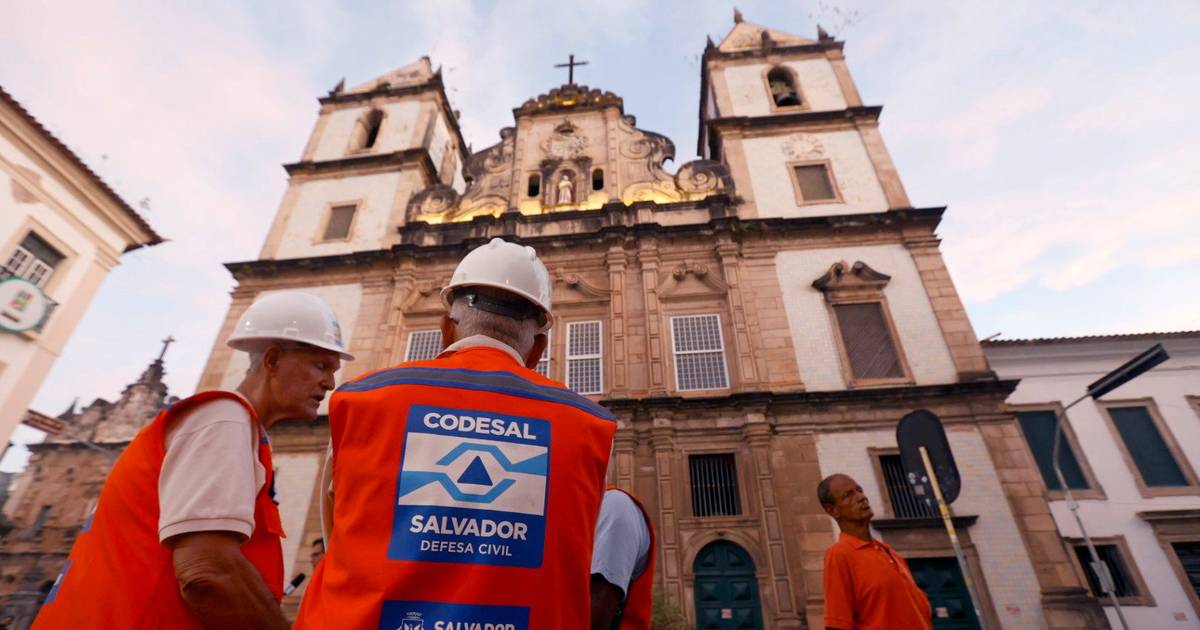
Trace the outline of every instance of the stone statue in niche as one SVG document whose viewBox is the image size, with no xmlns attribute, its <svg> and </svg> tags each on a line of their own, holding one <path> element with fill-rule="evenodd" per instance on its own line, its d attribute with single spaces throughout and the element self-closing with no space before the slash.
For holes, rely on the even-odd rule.
<svg viewBox="0 0 1200 630">
<path fill-rule="evenodd" d="M 557 185 L 557 195 L 556 204 L 561 205 L 574 203 L 574 185 L 570 177 L 567 173 L 563 173 L 560 180 Z"/>
</svg>

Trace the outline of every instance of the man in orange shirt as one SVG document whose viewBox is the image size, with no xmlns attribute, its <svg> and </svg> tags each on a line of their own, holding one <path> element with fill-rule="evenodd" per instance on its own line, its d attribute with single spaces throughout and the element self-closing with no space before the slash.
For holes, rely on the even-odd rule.
<svg viewBox="0 0 1200 630">
<path fill-rule="evenodd" d="M 906 562 L 888 545 L 871 537 L 869 525 L 873 512 L 861 486 L 846 474 L 834 474 L 822 480 L 816 492 L 823 508 L 838 524 L 841 531 L 838 541 L 827 550 L 824 561 L 825 625 L 828 630 L 932 630 L 932 611 L 927 597 L 916 584 Z"/>
</svg>

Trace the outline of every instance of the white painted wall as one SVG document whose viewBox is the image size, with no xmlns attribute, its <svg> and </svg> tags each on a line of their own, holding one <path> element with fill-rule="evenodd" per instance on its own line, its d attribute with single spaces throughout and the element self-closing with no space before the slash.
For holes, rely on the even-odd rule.
<svg viewBox="0 0 1200 630">
<path fill-rule="evenodd" d="M 410 97 L 400 100 L 377 105 L 385 114 L 376 143 L 367 153 L 388 153 L 418 146 L 422 138 L 414 138 L 414 130 L 421 108 L 421 101 L 416 97 Z M 371 104 L 365 104 L 361 107 L 338 109 L 326 114 L 327 120 L 313 157 L 316 161 L 340 159 L 350 155 L 350 144 L 357 121 L 373 108 Z"/>
<path fill-rule="evenodd" d="M 1124 536 L 1137 566 L 1152 593 L 1156 607 L 1123 607 L 1133 628 L 1173 628 L 1196 627 L 1200 621 L 1149 524 L 1136 515 L 1140 511 L 1200 508 L 1200 496 L 1143 498 L 1100 409 L 1089 398 L 1068 411 L 1069 422 L 1106 498 L 1102 500 L 1080 500 L 1080 514 L 1090 536 Z M 1154 338 L 1138 340 L 1105 340 L 1025 346 L 984 345 L 989 362 L 1001 378 L 1021 378 L 1021 382 L 1009 399 L 1009 404 L 1069 403 L 1083 394 L 1087 385 L 1160 340 Z M 1184 396 L 1200 394 L 1200 333 L 1189 339 L 1161 339 L 1172 359 L 1102 398 L 1107 401 L 1153 398 L 1162 418 L 1194 470 L 1200 469 L 1200 419 Z M 1068 538 L 1081 536 L 1064 500 L 1049 503 L 1060 532 Z M 1119 627 L 1115 614 L 1106 608 L 1114 627 Z M 1176 613 L 1184 614 L 1185 621 L 1175 620 Z"/>
<path fill-rule="evenodd" d="M 362 287 L 358 284 L 343 284 L 296 288 L 287 290 L 299 290 L 318 296 L 327 302 L 338 318 L 346 347 L 350 347 L 360 308 L 362 297 Z M 249 365 L 248 353 L 243 352 L 233 352 L 225 371 L 219 388 L 227 390 L 235 388 L 241 381 Z M 319 408 L 319 414 L 327 414 L 328 395 Z M 259 297 L 279 292 L 275 290 L 262 292 Z M 339 370 L 336 376 L 337 383 L 341 384 L 341 375 L 343 370 Z M 238 312 L 237 317 L 241 318 L 242 312 Z"/>
<path fill-rule="evenodd" d="M 799 83 L 799 89 L 810 111 L 828 111 L 845 109 L 847 105 L 830 61 L 824 57 L 786 61 L 780 64 L 792 70 Z M 734 116 L 762 116 L 771 115 L 771 96 L 767 90 L 764 74 L 772 65 L 757 63 L 727 67 L 723 71 L 730 94 Z"/>
<path fill-rule="evenodd" d="M 291 183 L 297 190 L 275 258 L 279 259 L 349 253 L 354 251 L 375 250 L 387 247 L 397 226 L 389 223 L 393 208 L 405 206 L 416 184 L 414 175 L 409 171 L 393 171 L 378 174 L 316 179 Z M 360 201 L 349 240 L 320 242 L 331 205 L 349 204 Z"/>
<path fill-rule="evenodd" d="M 304 528 L 312 497 L 313 488 L 316 484 L 321 464 L 321 455 L 317 453 L 282 453 L 273 455 L 272 462 L 278 470 L 276 478 L 276 498 L 279 504 L 281 522 L 287 537 L 283 541 L 285 582 L 290 580 L 298 570 L 294 565 L 298 554 L 302 552 L 307 553 L 310 541 L 304 540 Z M 308 556 L 301 556 L 306 561 Z"/>
<path fill-rule="evenodd" d="M 823 294 L 811 286 L 812 282 L 825 273 L 835 262 L 844 261 L 852 264 L 860 260 L 877 271 L 892 276 L 884 291 L 901 346 L 916 383 L 920 385 L 957 382 L 957 374 L 953 361 L 910 253 L 902 244 L 784 251 L 778 253 L 775 262 L 801 378 L 807 391 L 839 390 L 847 387 L 841 371 L 842 356 L 836 344 L 833 324 Z"/>
<path fill-rule="evenodd" d="M 983 439 L 974 427 L 952 427 L 946 432 L 962 477 L 962 492 L 952 508 L 956 515 L 977 515 L 978 519 L 970 530 L 994 607 L 1003 627 L 1023 630 L 1046 627 L 1040 604 L 1040 588 L 1031 562 Z M 838 473 L 849 474 L 862 486 L 878 516 L 882 516 L 884 481 L 877 478 L 867 448 L 893 448 L 897 447 L 894 430 L 827 433 L 817 435 L 817 449 L 822 476 Z"/>
<path fill-rule="evenodd" d="M 759 217 L 797 217 L 854 214 L 887 211 L 888 204 L 872 163 L 859 133 L 853 130 L 845 130 L 776 136 L 747 138 L 742 141 Z M 842 202 L 798 206 L 789 161 L 829 160 L 832 177 L 841 193 Z"/>
<path fill-rule="evenodd" d="M 112 261 L 130 244 L 103 212 L 80 196 L 77 188 L 66 186 L 56 173 L 41 162 L 27 145 L 19 144 L 4 131 L 5 125 L 0 123 L 0 248 L 0 266 L 32 226 L 66 256 L 43 291 L 59 304 L 41 333 L 29 334 L 0 333 L 0 440 L 6 440 L 23 415 L 53 363 L 62 351 L 103 279 L 111 269 Z M 34 196 L 34 201 L 19 201 L 13 184 L 21 180 L 23 189 Z"/>
</svg>

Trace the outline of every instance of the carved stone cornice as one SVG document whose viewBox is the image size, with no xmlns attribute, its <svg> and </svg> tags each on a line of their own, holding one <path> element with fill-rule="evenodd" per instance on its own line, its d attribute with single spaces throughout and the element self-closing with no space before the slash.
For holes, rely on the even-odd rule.
<svg viewBox="0 0 1200 630">
<path fill-rule="evenodd" d="M 720 273 L 712 273 L 707 264 L 689 261 L 685 261 L 672 269 L 657 286 L 656 292 L 662 299 L 700 294 L 724 294 L 729 288 L 726 282 L 720 278 Z"/>
<path fill-rule="evenodd" d="M 514 117 L 543 113 L 569 111 L 603 107 L 614 106 L 623 111 L 623 100 L 612 92 L 589 88 L 588 86 L 575 84 L 565 84 L 529 100 L 514 110 Z"/>
</svg>

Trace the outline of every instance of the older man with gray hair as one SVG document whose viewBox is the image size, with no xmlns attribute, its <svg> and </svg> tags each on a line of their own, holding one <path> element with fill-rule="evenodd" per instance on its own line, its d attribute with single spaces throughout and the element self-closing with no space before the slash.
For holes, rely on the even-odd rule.
<svg viewBox="0 0 1200 630">
<path fill-rule="evenodd" d="M 311 294 L 289 291 L 265 295 L 248 308 L 227 342 L 232 348 L 250 353 L 249 370 L 234 391 L 203 391 L 164 410 L 136 436 L 118 459 L 106 481 L 96 509 L 80 536 L 34 628 L 96 627 L 253 628 L 283 629 L 288 625 L 278 606 L 283 594 L 282 530 L 274 493 L 270 446 L 266 430 L 284 420 L 314 420 L 327 393 L 334 388 L 341 359 L 352 360 L 343 344 L 338 321 L 329 306 Z"/>
</svg>

